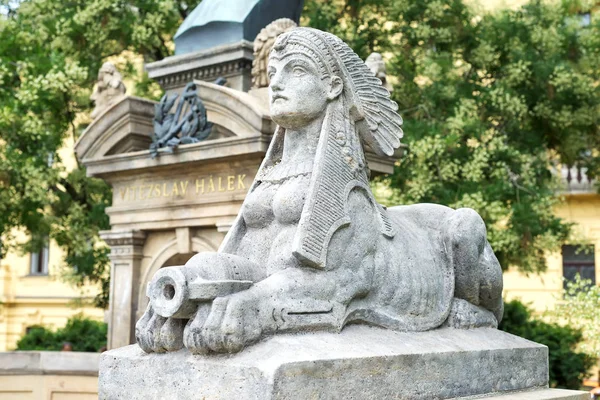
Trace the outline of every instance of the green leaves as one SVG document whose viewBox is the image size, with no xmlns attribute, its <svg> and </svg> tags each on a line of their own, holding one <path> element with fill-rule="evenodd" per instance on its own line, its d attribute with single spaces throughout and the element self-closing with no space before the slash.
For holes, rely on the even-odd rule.
<svg viewBox="0 0 600 400">
<path fill-rule="evenodd" d="M 600 312 L 600 286 L 593 284 L 591 280 L 582 279 L 578 273 L 573 281 L 567 282 L 564 297 L 560 299 L 555 310 L 549 312 L 549 317 L 555 321 L 565 323 L 580 330 L 585 340 L 580 347 L 583 351 L 600 358 Z"/>
<path fill-rule="evenodd" d="M 77 285 L 88 283 L 98 284 L 102 292 L 96 300 L 96 306 L 107 306 L 108 250 L 99 240 L 98 231 L 109 227 L 105 209 L 111 203 L 111 191 L 103 181 L 87 178 L 83 168 L 69 165 L 71 155 L 61 158 L 71 147 L 87 121 L 85 117 L 91 110 L 90 96 L 100 66 L 110 56 L 123 55 L 126 60 L 140 56 L 148 61 L 162 59 L 172 53 L 171 39 L 186 13 L 198 4 L 198 0 L 178 2 L 163 0 L 77 0 L 66 2 L 46 0 L 21 1 L 8 13 L 0 14 L 0 238 L 0 257 L 10 250 L 35 251 L 46 243 L 48 237 L 64 249 L 65 255 L 62 271 L 63 277 Z M 157 97 L 156 84 L 151 84 L 147 76 L 140 71 L 141 65 L 127 62 L 125 76 L 133 79 L 135 87 L 129 89 L 129 94 Z M 12 234 L 17 230 L 24 230 L 31 240 L 16 243 Z"/>
<path fill-rule="evenodd" d="M 554 323 L 549 323 L 533 318 L 531 310 L 525 305 L 517 300 L 505 303 L 504 316 L 499 328 L 505 331 L 548 346 L 549 354 L 549 382 L 551 387 L 557 387 L 575 389 L 580 389 L 583 378 L 589 374 L 589 370 L 594 364 L 595 358 L 577 350 L 583 339 L 581 330 L 572 326 L 564 326 Z"/>
<path fill-rule="evenodd" d="M 439 203 L 455 207 L 472 207 L 482 215 L 487 225 L 489 239 L 504 268 L 514 264 L 527 272 L 545 270 L 544 252 L 558 249 L 570 234 L 570 225 L 554 215 L 554 208 L 558 203 L 556 177 L 549 172 L 559 164 L 586 166 L 590 176 L 596 176 L 600 162 L 600 93 L 597 83 L 600 79 L 600 20 L 594 18 L 590 26 L 581 26 L 578 13 L 588 11 L 575 3 L 550 4 L 534 1 L 517 10 L 502 10 L 494 14 L 477 15 L 460 0 L 388 1 L 327 3 L 327 16 L 338 18 L 328 26 L 323 18 L 311 19 L 322 0 L 313 0 L 306 3 L 307 24 L 332 31 L 356 46 L 352 34 L 363 21 L 354 19 L 348 11 L 353 6 L 359 16 L 368 9 L 385 29 L 376 29 L 366 44 L 355 50 L 364 52 L 365 47 L 382 53 L 387 60 L 389 81 L 394 85 L 393 97 L 398 103 L 405 122 L 403 142 L 408 146 L 405 156 L 397 163 L 396 172 L 384 182 L 395 189 L 395 195 L 388 202 L 406 204 L 425 202 Z"/>
<path fill-rule="evenodd" d="M 352 47 L 355 52 L 364 60 L 370 53 L 377 50 L 377 48 L 389 46 L 390 25 L 385 21 L 390 21 L 392 17 L 388 14 L 388 2 L 379 0 L 348 0 L 343 2 L 314 0 L 305 2 L 301 24 L 330 32 L 338 36 Z"/>
<path fill-rule="evenodd" d="M 28 333 L 17 342 L 17 350 L 26 350 L 59 351 L 63 348 L 63 343 L 68 342 L 72 344 L 72 351 L 93 352 L 98 352 L 101 348 L 106 346 L 107 330 L 107 325 L 78 315 L 68 320 L 66 326 L 55 331 L 52 331 L 42 326 L 35 326 L 31 327 Z"/>
</svg>

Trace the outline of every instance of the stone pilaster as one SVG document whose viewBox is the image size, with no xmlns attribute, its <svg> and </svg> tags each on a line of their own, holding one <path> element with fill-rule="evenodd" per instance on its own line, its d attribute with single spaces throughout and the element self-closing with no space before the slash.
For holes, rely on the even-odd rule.
<svg viewBox="0 0 600 400">
<path fill-rule="evenodd" d="M 146 235 L 143 231 L 135 230 L 127 231 L 104 231 L 100 233 L 101 238 L 110 246 L 111 272 L 108 324 L 108 342 L 107 347 L 110 349 L 125 346 L 135 342 L 135 322 L 138 294 L 140 289 L 140 272 L 143 247 Z"/>
</svg>

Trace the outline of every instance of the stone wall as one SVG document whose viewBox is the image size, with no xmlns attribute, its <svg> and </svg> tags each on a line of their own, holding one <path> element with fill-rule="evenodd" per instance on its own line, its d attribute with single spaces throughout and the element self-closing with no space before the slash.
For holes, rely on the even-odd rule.
<svg viewBox="0 0 600 400">
<path fill-rule="evenodd" d="M 33 352 L 8 352 L 0 353 L 0 399 L 63 400 L 72 399 L 85 400 L 98 399 L 98 375 L 99 353 L 31 351 Z"/>
</svg>

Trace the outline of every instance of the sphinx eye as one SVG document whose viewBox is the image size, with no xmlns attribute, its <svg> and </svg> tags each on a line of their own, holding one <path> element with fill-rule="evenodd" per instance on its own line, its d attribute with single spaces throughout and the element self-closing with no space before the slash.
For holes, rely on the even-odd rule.
<svg viewBox="0 0 600 400">
<path fill-rule="evenodd" d="M 302 67 L 298 66 L 294 66 L 292 70 L 293 75 L 296 76 L 303 76 L 305 73 L 306 75 L 306 70 Z"/>
</svg>

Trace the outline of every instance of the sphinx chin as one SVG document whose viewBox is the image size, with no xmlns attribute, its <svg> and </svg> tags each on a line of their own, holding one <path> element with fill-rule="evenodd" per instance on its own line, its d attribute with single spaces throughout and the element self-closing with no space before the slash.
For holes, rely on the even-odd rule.
<svg viewBox="0 0 600 400">
<path fill-rule="evenodd" d="M 321 108 L 298 110 L 299 109 L 291 110 L 287 107 L 283 108 L 273 104 L 271 106 L 271 117 L 273 121 L 283 128 L 293 130 L 301 129 L 320 119 L 324 116 L 326 109 L 326 105 Z"/>
<path fill-rule="evenodd" d="M 316 118 L 312 115 L 307 115 L 306 113 L 292 112 L 280 111 L 282 112 L 272 111 L 271 117 L 273 121 L 283 128 L 288 129 L 299 129 L 309 124 L 313 120 Z"/>
</svg>

